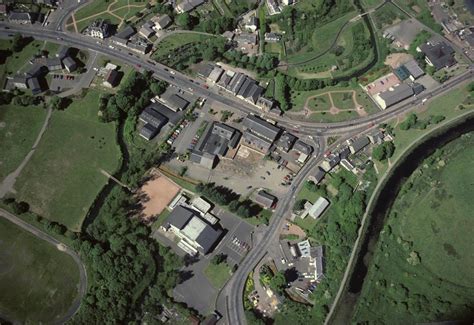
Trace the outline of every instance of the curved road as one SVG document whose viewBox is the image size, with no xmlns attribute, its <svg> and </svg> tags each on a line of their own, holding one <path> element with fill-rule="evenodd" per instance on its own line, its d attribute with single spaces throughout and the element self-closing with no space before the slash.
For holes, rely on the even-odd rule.
<svg viewBox="0 0 474 325">
<path fill-rule="evenodd" d="M 0 209 L 0 217 L 4 218 L 41 239 L 57 247 L 61 247 L 61 251 L 62 251 L 71 256 L 78 266 L 80 278 L 79 287 L 79 294 L 72 304 L 67 313 L 54 323 L 63 324 L 73 317 L 78 310 L 82 299 L 86 293 L 87 287 L 87 275 L 85 266 L 77 253 L 50 235 L 36 228 L 14 215 L 3 209 Z"/>
</svg>

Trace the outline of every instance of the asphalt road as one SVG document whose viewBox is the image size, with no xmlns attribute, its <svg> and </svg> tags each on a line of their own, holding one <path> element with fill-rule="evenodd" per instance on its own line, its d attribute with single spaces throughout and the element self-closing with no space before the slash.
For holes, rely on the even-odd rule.
<svg viewBox="0 0 474 325">
<path fill-rule="evenodd" d="M 126 49 L 110 48 L 107 41 L 98 41 L 89 37 L 75 34 L 69 34 L 59 31 L 42 30 L 33 26 L 15 25 L 0 23 L 0 36 L 7 37 L 15 32 L 19 32 L 26 36 L 32 36 L 38 39 L 56 42 L 83 49 L 89 49 L 114 58 L 138 68 L 152 71 L 156 77 L 197 95 L 208 98 L 246 113 L 252 113 L 263 114 L 259 109 L 235 97 L 220 94 L 215 90 L 207 89 L 196 80 L 182 74 L 156 62 L 151 61 L 148 57 L 130 53 Z M 246 278 L 253 268 L 265 254 L 269 246 L 275 244 L 279 230 L 285 221 L 286 214 L 290 211 L 296 194 L 303 185 L 307 176 L 323 158 L 320 154 L 312 157 L 296 177 L 287 195 L 281 199 L 263 239 L 258 246 L 251 250 L 225 288 L 221 291 L 217 304 L 224 313 L 229 324 L 246 324 L 243 306 L 242 293 L 244 289 Z M 467 80 L 472 79 L 472 65 L 468 71 L 446 82 L 442 85 L 430 91 L 426 91 L 423 95 L 408 102 L 357 120 L 335 123 L 322 123 L 300 122 L 293 121 L 285 117 L 270 117 L 284 127 L 298 134 L 315 136 L 342 135 L 340 142 L 354 135 L 366 131 L 371 127 L 413 109 L 425 99 L 429 99 L 443 94 L 452 88 Z M 324 144 L 320 149 L 320 153 L 325 152 Z M 337 144 L 333 144 L 329 149 L 333 148 Z M 5 29 L 6 25 L 11 29 Z"/>
<path fill-rule="evenodd" d="M 86 293 L 87 287 L 87 275 L 85 266 L 82 262 L 78 254 L 68 247 L 51 236 L 36 228 L 14 215 L 3 209 L 0 209 L 0 216 L 6 219 L 37 237 L 47 242 L 56 247 L 61 247 L 61 251 L 71 256 L 76 263 L 79 269 L 80 278 L 79 287 L 79 293 L 71 306 L 65 315 L 55 323 L 59 324 L 63 324 L 70 320 L 78 310 L 80 306 L 82 299 Z"/>
<path fill-rule="evenodd" d="M 199 82 L 179 72 L 151 60 L 147 57 L 130 52 L 117 46 L 110 48 L 107 42 L 94 39 L 86 36 L 55 31 L 42 30 L 36 26 L 20 25 L 14 25 L 0 22 L 0 37 L 8 37 L 14 33 L 19 32 L 26 36 L 32 36 L 38 39 L 51 41 L 65 44 L 79 48 L 92 50 L 117 59 L 125 63 L 130 64 L 140 69 L 150 70 L 158 78 L 199 96 L 206 97 L 220 103 L 234 108 L 246 113 L 253 113 L 262 114 L 261 110 L 233 96 L 222 95 L 215 90 L 207 89 Z M 298 134 L 318 136 L 325 135 L 342 135 L 348 132 L 360 131 L 410 110 L 415 106 L 421 104 L 424 98 L 428 99 L 441 94 L 445 92 L 466 80 L 471 79 L 474 66 L 470 66 L 469 70 L 460 75 L 449 80 L 433 90 L 424 92 L 422 96 L 416 97 L 411 101 L 371 115 L 354 120 L 334 123 L 319 123 L 294 121 L 284 116 L 279 117 L 269 116 L 273 120 L 277 121 L 280 125 Z"/>
</svg>

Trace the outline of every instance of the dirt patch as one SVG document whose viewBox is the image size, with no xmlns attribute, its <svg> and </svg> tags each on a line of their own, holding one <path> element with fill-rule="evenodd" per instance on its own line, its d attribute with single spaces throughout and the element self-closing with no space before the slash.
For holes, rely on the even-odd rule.
<svg viewBox="0 0 474 325">
<path fill-rule="evenodd" d="M 409 54 L 405 53 L 395 53 L 388 55 L 384 63 L 394 69 L 403 64 L 404 64 L 413 59 L 413 56 Z"/>
<path fill-rule="evenodd" d="M 330 108 L 329 112 L 331 115 L 335 115 L 339 114 L 341 110 L 338 108 L 333 106 L 333 107 Z"/>
<path fill-rule="evenodd" d="M 287 224 L 288 227 L 286 229 L 286 227 L 282 230 L 281 235 L 295 235 L 299 236 L 300 239 L 305 238 L 306 238 L 306 234 L 304 230 L 300 227 L 299 226 L 289 222 Z"/>
<path fill-rule="evenodd" d="M 150 180 L 145 183 L 139 191 L 140 201 L 143 207 L 142 214 L 143 219 L 148 220 L 161 213 L 166 207 L 180 191 L 180 187 L 158 171 L 155 170 L 151 172 Z"/>
</svg>

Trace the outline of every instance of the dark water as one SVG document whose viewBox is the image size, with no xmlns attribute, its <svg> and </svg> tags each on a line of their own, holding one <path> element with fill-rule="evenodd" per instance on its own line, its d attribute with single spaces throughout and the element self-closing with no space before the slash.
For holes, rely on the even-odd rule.
<svg viewBox="0 0 474 325">
<path fill-rule="evenodd" d="M 376 203 L 370 215 L 369 225 L 363 241 L 359 255 L 349 282 L 349 294 L 359 294 L 363 286 L 367 271 L 372 259 L 376 242 L 383 227 L 387 216 L 401 187 L 405 181 L 419 166 L 426 158 L 433 154 L 435 150 L 464 134 L 474 131 L 474 115 L 469 118 L 453 126 L 446 130 L 440 130 L 440 132 L 432 136 L 414 149 L 405 157 L 403 161 L 396 166 L 377 198 Z"/>
</svg>

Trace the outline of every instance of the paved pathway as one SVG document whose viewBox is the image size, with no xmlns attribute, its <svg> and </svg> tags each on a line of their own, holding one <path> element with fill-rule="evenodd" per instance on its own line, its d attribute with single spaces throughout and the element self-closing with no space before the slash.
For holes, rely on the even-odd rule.
<svg viewBox="0 0 474 325">
<path fill-rule="evenodd" d="M 45 119 L 44 123 L 30 151 L 19 165 L 16 170 L 11 173 L 4 179 L 0 185 L 0 198 L 2 198 L 8 193 L 12 191 L 17 178 L 20 174 L 23 169 L 29 161 L 34 153 L 41 139 L 49 124 L 50 119 L 52 114 L 52 109 L 48 107 L 47 115 Z"/>
<path fill-rule="evenodd" d="M 21 219 L 5 210 L 0 209 L 0 217 L 2 217 L 13 223 L 23 229 L 31 233 L 35 236 L 53 245 L 63 252 L 71 256 L 78 266 L 80 275 L 79 280 L 78 295 L 65 315 L 54 323 L 63 324 L 73 317 L 80 307 L 81 301 L 87 290 L 87 275 L 85 266 L 77 253 L 53 237 L 29 224 Z"/>
</svg>

